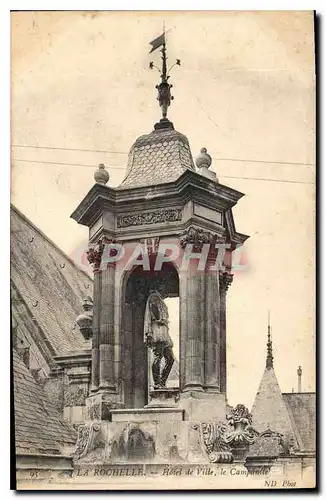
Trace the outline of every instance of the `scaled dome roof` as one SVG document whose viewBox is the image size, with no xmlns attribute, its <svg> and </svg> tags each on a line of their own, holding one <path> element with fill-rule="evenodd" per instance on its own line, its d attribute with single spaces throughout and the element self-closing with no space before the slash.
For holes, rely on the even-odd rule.
<svg viewBox="0 0 326 500">
<path fill-rule="evenodd" d="M 144 135 L 138 138 L 130 149 L 128 159 L 126 176 L 119 187 L 121 189 L 161 184 L 175 181 L 187 170 L 196 171 L 194 164 L 188 140 L 186 136 L 173 129 L 173 125 L 172 127 L 152 131 L 150 134 Z"/>
</svg>

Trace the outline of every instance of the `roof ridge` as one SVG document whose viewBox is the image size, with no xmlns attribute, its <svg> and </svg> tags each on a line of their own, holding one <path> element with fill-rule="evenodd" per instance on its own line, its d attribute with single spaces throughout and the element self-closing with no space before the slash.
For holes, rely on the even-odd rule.
<svg viewBox="0 0 326 500">
<path fill-rule="evenodd" d="M 313 394 L 316 395 L 316 391 L 303 391 L 301 392 L 282 392 L 282 395 L 309 395 Z"/>
<path fill-rule="evenodd" d="M 93 281 L 90 275 L 76 264 L 71 257 L 70 257 L 52 240 L 26 216 L 15 206 L 11 203 L 9 208 L 13 211 L 22 219 L 34 230 L 43 238 L 53 247 L 60 252 L 63 257 L 67 260 L 80 272 L 92 282 Z"/>
</svg>

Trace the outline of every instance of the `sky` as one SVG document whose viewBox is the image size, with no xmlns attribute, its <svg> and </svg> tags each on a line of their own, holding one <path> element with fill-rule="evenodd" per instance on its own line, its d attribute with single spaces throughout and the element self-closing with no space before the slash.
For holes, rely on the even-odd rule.
<svg viewBox="0 0 326 500">
<path fill-rule="evenodd" d="M 228 293 L 227 314 L 228 380 L 228 399 L 230 404 L 245 403 L 250 409 L 264 369 L 266 353 L 267 316 L 271 310 L 275 370 L 283 393 L 297 387 L 297 366 L 303 367 L 303 391 L 315 390 L 315 120 L 314 32 L 312 12 L 242 11 L 184 12 L 12 12 L 12 75 L 11 96 L 12 122 L 11 126 L 12 144 L 11 202 L 81 266 L 80 256 L 87 243 L 88 230 L 71 219 L 70 215 L 93 185 L 96 166 L 104 162 L 110 174 L 109 186 L 118 186 L 124 176 L 128 151 L 137 137 L 150 132 L 160 116 L 155 87 L 159 80 L 157 72 L 149 70 L 149 61 L 159 64 L 159 51 L 149 55 L 149 42 L 161 33 L 163 21 L 169 30 L 167 42 L 169 62 L 181 58 L 181 66 L 174 69 L 171 77 L 174 99 L 168 114 L 176 129 L 188 137 L 193 157 L 205 146 L 213 158 L 212 167 L 221 182 L 246 194 L 233 209 L 237 231 L 250 235 L 244 246 L 248 266 L 237 273 Z M 178 324 L 171 324 L 174 335 Z"/>
</svg>

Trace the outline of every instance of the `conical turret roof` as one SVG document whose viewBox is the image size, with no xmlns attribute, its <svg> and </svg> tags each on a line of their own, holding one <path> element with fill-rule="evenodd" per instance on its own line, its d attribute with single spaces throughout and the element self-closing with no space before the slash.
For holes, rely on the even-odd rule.
<svg viewBox="0 0 326 500">
<path fill-rule="evenodd" d="M 267 352 L 265 369 L 260 384 L 252 409 L 253 426 L 258 432 L 262 432 L 268 429 L 281 434 L 286 438 L 292 438 L 296 439 L 296 432 L 294 423 L 293 423 L 285 401 L 284 402 L 283 396 L 276 377 L 273 364 L 273 351 L 271 335 L 270 316 L 268 312 Z"/>
<path fill-rule="evenodd" d="M 289 413 L 280 388 L 273 368 L 265 368 L 265 369 L 252 409 L 253 426 L 258 432 L 262 432 L 268 429 L 282 434 L 289 437 L 295 437 L 295 434 Z"/>
</svg>

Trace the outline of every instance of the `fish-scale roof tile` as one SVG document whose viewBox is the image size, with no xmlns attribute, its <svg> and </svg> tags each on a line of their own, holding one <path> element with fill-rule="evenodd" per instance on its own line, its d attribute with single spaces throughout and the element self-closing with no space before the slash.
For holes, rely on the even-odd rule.
<svg viewBox="0 0 326 500">
<path fill-rule="evenodd" d="M 187 137 L 173 129 L 164 129 L 162 130 L 155 130 L 149 134 L 139 137 L 131 148 L 128 158 L 126 176 L 119 188 L 130 188 L 153 185 L 176 181 L 187 169 L 195 171 L 195 167 L 193 161 L 189 144 Z"/>
</svg>

